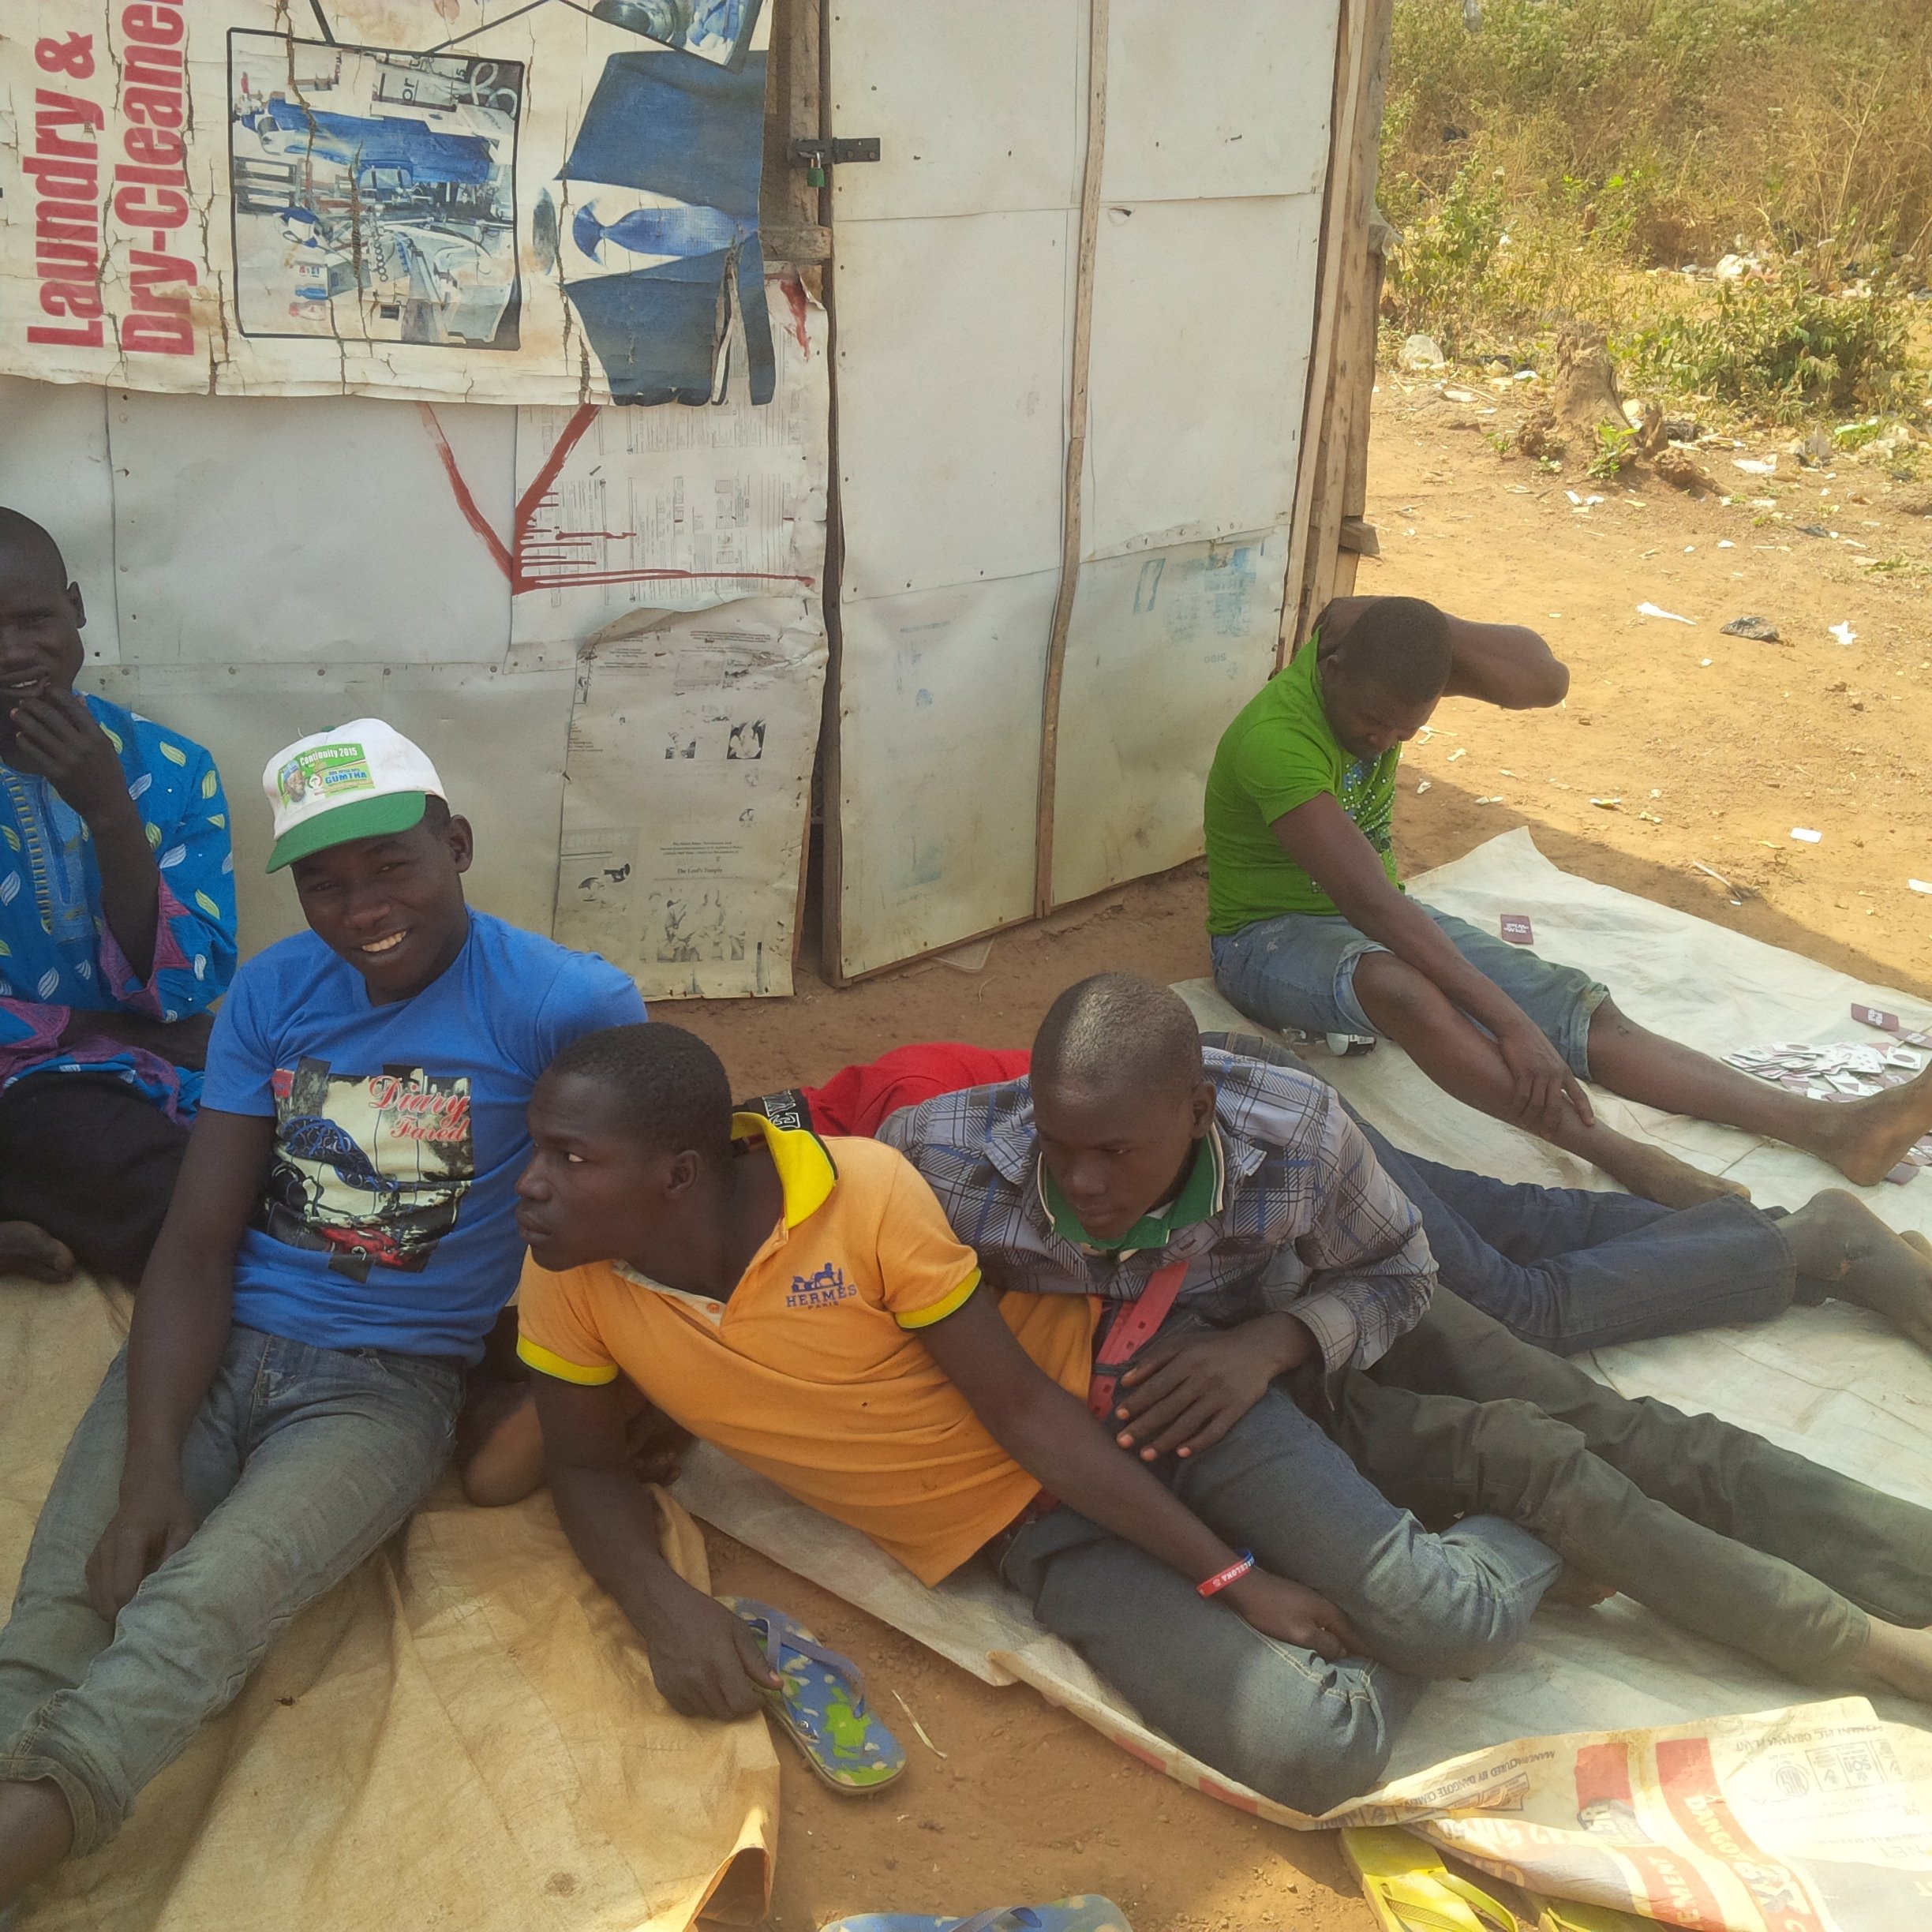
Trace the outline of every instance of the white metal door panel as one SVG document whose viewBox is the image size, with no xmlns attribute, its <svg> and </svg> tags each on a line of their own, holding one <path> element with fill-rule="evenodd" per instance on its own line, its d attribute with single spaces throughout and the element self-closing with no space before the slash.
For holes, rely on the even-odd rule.
<svg viewBox="0 0 1932 1932">
<path fill-rule="evenodd" d="M 109 440 L 115 470 L 115 545 L 125 582 L 137 588 L 122 599 L 122 657 L 128 663 L 501 663 L 509 637 L 509 572 L 466 515 L 455 478 L 459 474 L 476 511 L 506 545 L 511 523 L 516 411 L 503 406 L 405 403 L 362 398 L 271 399 L 177 396 L 110 391 Z"/>
<path fill-rule="evenodd" d="M 21 378 L 0 377 L 0 503 L 42 524 L 61 547 L 70 581 L 80 584 L 88 619 L 84 631 L 89 663 L 110 665 L 120 661 L 111 470 L 107 451 L 107 393 L 89 385 L 40 383 Z"/>
<path fill-rule="evenodd" d="M 867 598 L 1052 568 L 1058 561 L 1069 357 L 1065 323 L 1072 212 L 1050 210 L 944 219 L 860 222 L 835 232 L 838 447 L 844 548 L 841 595 Z"/>
<path fill-rule="evenodd" d="M 1292 511 L 1312 331 L 1321 197 L 1314 196 L 1154 202 L 1102 209 L 1096 261 L 1082 550 L 1084 557 L 1273 527 Z"/>
<path fill-rule="evenodd" d="M 1087 19 L 1084 0 L 842 0 L 828 10 L 832 51 L 831 128 L 836 136 L 880 138 L 880 163 L 835 167 L 831 173 L 834 223 L 1072 207 L 1077 201 L 1083 144 Z"/>
<path fill-rule="evenodd" d="M 1215 747 L 1229 721 L 1273 672 L 1288 541 L 1285 530 L 1129 554 L 1082 565 L 1068 638 L 1056 781 L 1053 890 L 1057 904 L 1077 900 L 1122 882 L 1184 863 L 1200 851 L 1202 794 Z"/>
<path fill-rule="evenodd" d="M 1101 189 L 1114 201 L 1305 194 L 1320 189 L 1327 167 L 1338 17 L 1337 0 L 1219 0 L 1178 17 L 1170 0 L 1113 0 L 1110 9 L 1106 142 Z"/>
<path fill-rule="evenodd" d="M 844 604 L 841 737 L 844 971 L 857 975 L 1028 915 L 1032 908 L 1043 683 L 1057 571 Z"/>
<path fill-rule="evenodd" d="M 575 680 L 568 670 L 513 676 L 474 665 L 244 665 L 223 668 L 197 665 L 122 666 L 87 673 L 83 684 L 189 735 L 209 749 L 221 773 L 230 806 L 243 957 L 304 926 L 286 875 L 264 876 L 272 824 L 259 777 L 269 758 L 286 743 L 362 715 L 380 716 L 423 746 L 448 788 L 452 809 L 470 818 L 477 833 L 476 864 L 466 884 L 473 905 L 541 933 L 549 931 L 555 891 L 564 752 Z"/>
</svg>

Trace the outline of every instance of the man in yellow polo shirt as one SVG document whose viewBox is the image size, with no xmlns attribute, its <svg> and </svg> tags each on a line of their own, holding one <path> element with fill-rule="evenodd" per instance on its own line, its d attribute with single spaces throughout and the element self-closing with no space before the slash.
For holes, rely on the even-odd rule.
<svg viewBox="0 0 1932 1932">
<path fill-rule="evenodd" d="M 1318 1811 L 1372 1784 L 1383 1767 L 1395 1726 L 1426 1676 L 1478 1671 L 1517 1636 L 1559 1565 L 1515 1526 L 1475 1518 L 1438 1537 L 1383 1500 L 1289 1398 L 1272 1391 L 1208 1458 L 1227 1465 L 1215 1528 L 1174 1493 L 1174 1478 L 1123 1452 L 1085 1406 L 1093 1315 L 1086 1297 L 995 1294 L 912 1165 L 882 1143 L 818 1137 L 732 1110 L 723 1066 L 696 1036 L 661 1022 L 587 1035 L 558 1055 L 529 1103 L 534 1156 L 519 1185 L 519 1222 L 531 1252 L 520 1290 L 521 1354 L 533 1370 L 553 1497 L 572 1546 L 646 1640 L 659 1690 L 687 1715 L 743 1715 L 774 1680 L 748 1625 L 677 1577 L 658 1554 L 655 1513 L 627 1457 L 625 1376 L 661 1411 L 811 1505 L 866 1533 L 928 1583 L 944 1577 L 1033 1514 L 1074 1511 L 1136 1554 L 1150 1640 L 1110 1661 L 1110 1675 L 1136 1704 L 1181 1681 L 1204 1719 L 1195 1748 L 1281 1802 Z M 1343 1586 L 1341 1602 L 1259 1567 L 1222 1537 L 1243 1535 L 1244 1512 L 1275 1531 L 1291 1516 Z M 1398 1619 L 1363 1601 L 1382 1661 L 1366 1661 L 1348 1589 L 1393 1574 L 1407 1584 Z M 1412 1211 L 1387 1241 L 1426 1252 Z M 1336 1265 L 1372 1260 L 1340 1242 Z"/>
</svg>

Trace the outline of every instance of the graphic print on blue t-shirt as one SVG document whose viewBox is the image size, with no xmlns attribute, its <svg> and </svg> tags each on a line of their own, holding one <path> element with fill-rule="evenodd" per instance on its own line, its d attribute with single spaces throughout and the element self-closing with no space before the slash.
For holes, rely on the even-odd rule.
<svg viewBox="0 0 1932 1932">
<path fill-rule="evenodd" d="M 254 1225 L 290 1247 L 329 1251 L 331 1269 L 362 1282 L 374 1265 L 420 1272 L 455 1222 L 477 1169 L 470 1107 L 471 1080 L 465 1075 L 432 1075 L 420 1067 L 388 1067 L 375 1074 L 340 1074 L 326 1060 L 304 1057 L 293 1069 L 277 1068 L 271 1080 L 278 1112 L 275 1139 L 266 1190 Z"/>
<path fill-rule="evenodd" d="M 458 959 L 433 983 L 405 1001 L 373 1005 L 361 974 L 309 932 L 278 942 L 244 965 L 217 1015 L 208 1052 L 204 1106 L 273 1124 L 265 1187 L 235 1256 L 232 1318 L 240 1325 L 327 1349 L 375 1348 L 472 1361 L 517 1281 L 524 1250 L 515 1221 L 516 1182 L 531 1154 L 525 1110 L 535 1083 L 560 1048 L 595 1028 L 642 1021 L 645 1008 L 633 983 L 614 966 L 477 912 Z"/>
</svg>

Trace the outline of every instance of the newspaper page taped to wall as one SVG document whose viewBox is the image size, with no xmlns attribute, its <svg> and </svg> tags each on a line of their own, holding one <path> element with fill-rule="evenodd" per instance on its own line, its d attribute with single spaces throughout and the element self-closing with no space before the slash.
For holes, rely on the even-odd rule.
<svg viewBox="0 0 1932 1932">
<path fill-rule="evenodd" d="M 737 371 L 718 406 L 673 411 L 533 406 L 519 411 L 511 633 L 515 646 L 582 644 L 630 611 L 695 609 L 744 597 L 820 596 L 824 563 L 829 398 L 826 313 L 788 270 L 767 275 L 767 302 L 775 321 L 775 388 L 769 403 L 754 403 L 750 381 Z"/>
<path fill-rule="evenodd" d="M 826 635 L 815 598 L 743 599 L 697 613 L 640 612 L 620 620 L 582 655 L 571 727 L 553 932 L 562 944 L 601 953 L 631 972 L 648 998 L 779 996 L 792 991 L 792 953 L 826 655 Z"/>
<path fill-rule="evenodd" d="M 14 0 L 0 44 L 0 373 L 165 391 L 292 395 L 351 393 L 488 402 L 708 402 L 724 393 L 736 343 L 756 402 L 772 394 L 772 349 L 757 228 L 767 29 L 754 0 Z"/>
</svg>

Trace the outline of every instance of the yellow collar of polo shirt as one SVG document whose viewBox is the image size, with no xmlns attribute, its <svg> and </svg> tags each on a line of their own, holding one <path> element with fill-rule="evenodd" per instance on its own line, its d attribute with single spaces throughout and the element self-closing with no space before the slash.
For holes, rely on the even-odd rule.
<svg viewBox="0 0 1932 1932">
<path fill-rule="evenodd" d="M 838 1178 L 835 1163 L 822 1141 L 811 1130 L 781 1129 L 762 1114 L 745 1112 L 732 1116 L 733 1138 L 763 1137 L 781 1183 L 787 1229 L 796 1227 L 819 1210 L 833 1192 Z"/>
</svg>

